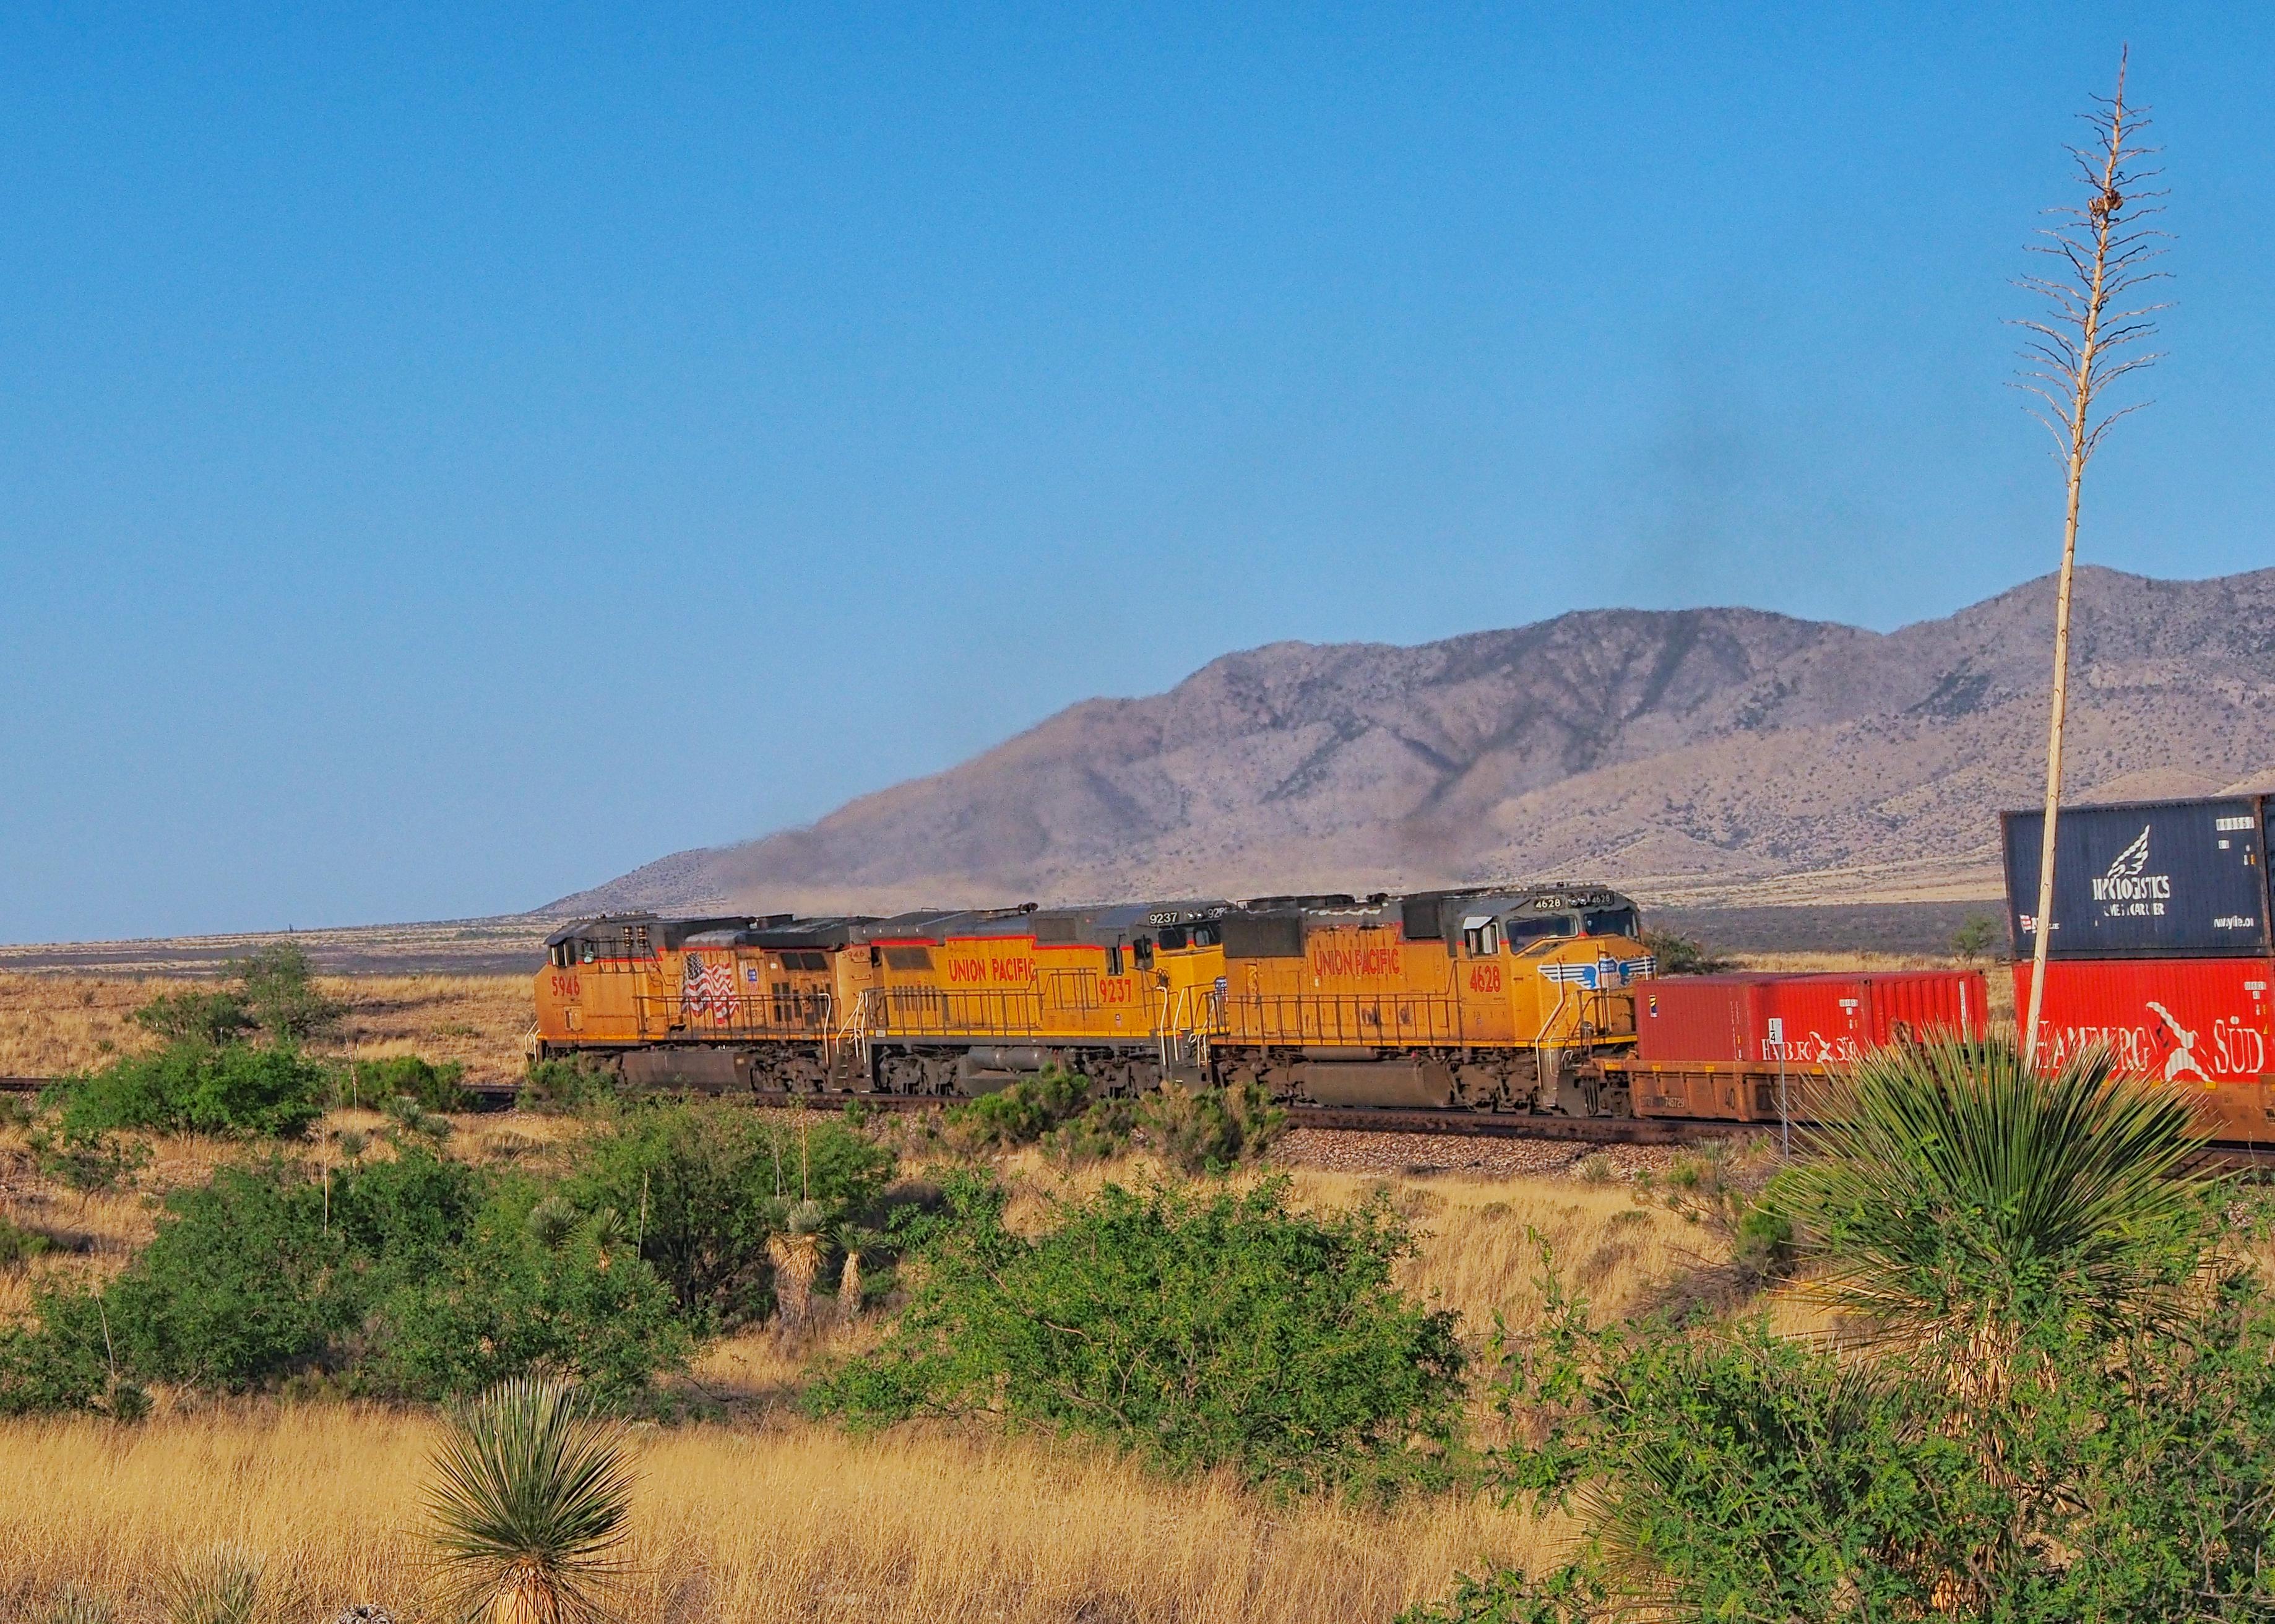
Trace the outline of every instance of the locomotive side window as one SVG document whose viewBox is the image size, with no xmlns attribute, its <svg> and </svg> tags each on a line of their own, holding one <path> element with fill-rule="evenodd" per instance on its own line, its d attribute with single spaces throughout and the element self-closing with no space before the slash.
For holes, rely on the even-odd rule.
<svg viewBox="0 0 2275 1624">
<path fill-rule="evenodd" d="M 1472 958 L 1495 956 L 1499 950 L 1499 927 L 1490 917 L 1477 916 L 1464 920 L 1462 938 L 1465 954 Z"/>
<path fill-rule="evenodd" d="M 1121 944 L 1117 942 L 1107 948 L 1107 974 L 1110 977 L 1120 977 L 1124 973 L 1123 963 L 1123 951 Z"/>
<path fill-rule="evenodd" d="M 1132 952 L 1136 966 L 1140 971 L 1149 971 L 1153 969 L 1154 943 L 1151 938 L 1138 937 L 1132 944 Z"/>
</svg>

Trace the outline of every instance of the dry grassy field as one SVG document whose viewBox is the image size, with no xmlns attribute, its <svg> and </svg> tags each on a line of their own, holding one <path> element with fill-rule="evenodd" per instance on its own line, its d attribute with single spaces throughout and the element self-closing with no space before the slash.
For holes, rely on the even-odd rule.
<svg viewBox="0 0 2275 1624">
<path fill-rule="evenodd" d="M 510 1082 L 522 1073 L 526 1038 L 533 1022 L 532 983 L 527 976 L 387 975 L 323 978 L 323 990 L 346 1001 L 350 1010 L 335 1046 L 341 1054 L 375 1057 L 415 1052 L 433 1061 L 463 1061 L 470 1081 Z M 52 1076 L 96 1067 L 120 1054 L 155 1046 L 154 1039 L 131 1020 L 132 1010 L 162 993 L 213 986 L 212 979 L 42 972 L 0 972 L 0 1076 Z"/>
<path fill-rule="evenodd" d="M 678 1381 L 725 1409 L 728 1421 L 637 1430 L 636 1576 L 624 1599 L 631 1624 L 687 1620 L 1298 1620 L 1387 1618 L 1412 1600 L 1442 1592 L 1456 1571 L 1548 1554 L 1563 1532 L 1471 1492 L 1419 1497 L 1381 1512 L 1326 1498 L 1277 1503 L 1221 1478 L 1168 1481 L 1100 1450 L 1045 1439 L 911 1427 L 863 1439 L 801 1416 L 793 1401 L 813 1364 L 876 1333 L 873 1322 L 786 1349 L 760 1333 L 714 1344 Z M 0 1613 L 28 1612 L 70 1582 L 112 1598 L 128 1617 L 152 1616 L 171 1567 L 222 1545 L 253 1553 L 265 1567 L 269 1618 L 324 1618 L 349 1602 L 379 1600 L 403 1620 L 431 1617 L 419 1499 L 434 1424 L 423 1413 L 336 1402 L 215 1401 L 162 1392 L 157 1415 L 131 1429 L 93 1419 L 0 1424 Z M 1625 1311 L 1720 1257 L 1710 1235 L 1614 1179 L 1363 1176 L 1299 1167 L 1288 1171 L 1298 1205 L 1330 1208 L 1382 1195 L 1417 1228 L 1419 1243 L 1402 1276 L 1411 1289 L 1454 1308 L 1480 1336 L 1496 1309 L 1521 1326 L 1538 1308 L 1536 1232 L 1607 1310 Z M 131 1193 L 87 1197 L 42 1185 L 11 1133 L 0 1137 L 10 1217 L 37 1227 L 87 1237 L 94 1251 L 42 1258 L 34 1269 L 108 1270 L 148 1237 L 156 1192 L 207 1175 L 227 1147 L 165 1140 Z M 1143 1159 L 1065 1175 L 1025 1152 L 1008 1160 L 1018 1226 L 1045 1222 L 1052 1200 L 1114 1178 L 1128 1183 L 1168 1176 Z M 515 1115 L 460 1119 L 452 1154 L 541 1156 L 577 1122 Z M 0 1284 L 0 1307 L 27 1307 L 31 1277 L 20 1267 Z"/>
<path fill-rule="evenodd" d="M 913 1432 L 860 1441 L 802 1421 L 648 1431 L 636 1439 L 635 1577 L 624 1599 L 629 1620 L 904 1620 L 911 1624 L 1086 1620 L 1304 1621 L 1387 1618 L 1409 1601 L 1443 1590 L 1456 1567 L 1530 1555 L 1555 1535 L 1478 1495 L 1437 1497 L 1378 1514 L 1326 1500 L 1274 1506 L 1218 1479 L 1168 1484 L 1092 1449 Z M 21 1610 L 72 1582 L 117 1599 L 131 1614 L 152 1614 L 170 1563 L 217 1545 L 234 1545 L 262 1560 L 272 1617 L 323 1619 L 347 1603 L 380 1599 L 400 1619 L 428 1617 L 419 1494 L 433 1427 L 421 1416 L 351 1407 L 258 1405 L 165 1417 L 128 1431 L 93 1421 L 12 1424 L 0 1431 L 0 1599 Z"/>
<path fill-rule="evenodd" d="M 624 1600 L 632 1624 L 699 1620 L 1160 1620 L 1381 1619 L 1447 1588 L 1456 1571 L 1546 1555 L 1563 1532 L 1471 1492 L 1418 1497 L 1381 1512 L 1326 1498 L 1274 1502 L 1220 1478 L 1168 1481 L 1106 1452 L 1047 1439 L 911 1427 L 862 1439 L 802 1416 L 794 1401 L 813 1363 L 876 1332 L 873 1324 L 790 1349 L 756 1334 L 711 1346 L 680 1381 L 727 1419 L 637 1430 L 636 1577 Z M 403 1620 L 431 1617 L 419 1503 L 434 1423 L 421 1412 L 334 1402 L 214 1401 L 161 1391 L 157 1414 L 135 1428 L 93 1419 L 0 1424 L 0 1617 L 31 1613 L 69 1582 L 110 1597 L 126 1618 L 155 1617 L 166 1573 L 217 1545 L 241 1547 L 263 1563 L 270 1619 L 327 1617 L 350 1601 L 382 1601 Z M 1640 1195 L 1600 1158 L 1585 1175 L 1284 1168 L 1297 1204 L 1324 1209 L 1386 1197 L 1418 1235 L 1402 1282 L 1460 1313 L 1480 1345 L 1496 1311 L 1521 1326 L 1538 1311 L 1538 1243 L 1547 1242 L 1563 1274 L 1610 1312 L 1627 1313 L 1715 1268 L 1724 1253 L 1709 1231 Z M 160 1139 L 129 1190 L 84 1196 L 41 1179 L 20 1129 L 0 1130 L 0 1214 L 60 1242 L 57 1252 L 0 1273 L 0 1316 L 25 1311 L 44 1273 L 116 1271 L 154 1232 L 156 1200 L 239 1152 L 215 1143 Z M 337 979 L 356 1052 L 463 1059 L 475 1077 L 516 1075 L 530 1009 L 522 978 L 409 976 Z M 49 972 L 0 975 L 0 1074 L 53 1076 L 143 1045 L 132 1008 L 182 980 Z M 1067 1175 L 1028 1152 L 1009 1159 L 1015 1224 L 1043 1223 L 1054 1198 L 1096 1186 L 1168 1176 L 1142 1159 Z M 542 1158 L 576 1122 L 514 1114 L 458 1118 L 448 1152 L 474 1160 Z M 369 1113 L 336 1113 L 310 1156 L 344 1128 L 375 1129 Z"/>
<path fill-rule="evenodd" d="M 1549 1554 L 1561 1532 L 1474 1492 L 1425 1496 L 1379 1512 L 1326 1498 L 1274 1503 L 1221 1478 L 1168 1481 L 1102 1451 L 1048 1440 L 912 1427 L 861 1439 L 797 1416 L 790 1402 L 811 1360 L 843 1346 L 829 1338 L 789 1351 L 756 1334 L 714 1346 L 683 1380 L 730 1404 L 732 1422 L 637 1430 L 636 1579 L 625 1600 L 633 1624 L 685 1620 L 1151 1620 L 1379 1619 L 1446 1588 L 1455 1571 Z M 218 1545 L 242 1548 L 263 1562 L 274 1617 L 320 1617 L 351 1601 L 382 1600 L 401 1618 L 428 1617 L 419 1497 L 433 1424 L 419 1413 L 338 1403 L 193 1403 L 162 1394 L 160 1415 L 131 1430 L 93 1419 L 0 1425 L 0 1603 L 22 1609 L 74 1582 L 148 1613 L 172 1564 Z M 1481 1331 L 1497 1308 L 1522 1325 L 1536 1305 L 1533 1228 L 1615 1310 L 1716 1256 L 1704 1231 L 1615 1186 L 1569 1179 L 1378 1181 L 1297 1169 L 1292 1175 L 1300 1203 L 1342 1205 L 1383 1188 L 1423 1235 L 1405 1278 Z M 1010 1169 L 1025 1191 L 1013 1217 L 1033 1223 L 1070 1184 L 1023 1157 Z M 147 1219 L 125 1197 L 102 1199 L 88 1219 L 123 1244 L 140 1238 Z M 1086 1172 L 1074 1185 L 1159 1175 L 1150 1165 Z M 200 1159 L 188 1148 L 170 1159 L 178 1176 Z"/>
</svg>

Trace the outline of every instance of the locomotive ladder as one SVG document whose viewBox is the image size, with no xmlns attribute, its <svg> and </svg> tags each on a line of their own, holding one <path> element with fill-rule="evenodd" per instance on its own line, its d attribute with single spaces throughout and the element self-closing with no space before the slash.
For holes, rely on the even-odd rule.
<svg viewBox="0 0 2275 1624">
<path fill-rule="evenodd" d="M 1176 1073 L 1205 1070 L 1208 1062 L 1211 1033 L 1223 1023 L 1223 996 L 1215 990 L 1187 986 L 1177 990 L 1173 1008 L 1169 988 L 1162 989 L 1160 1016 L 1156 1023 L 1160 1061 L 1165 1072 Z"/>
</svg>

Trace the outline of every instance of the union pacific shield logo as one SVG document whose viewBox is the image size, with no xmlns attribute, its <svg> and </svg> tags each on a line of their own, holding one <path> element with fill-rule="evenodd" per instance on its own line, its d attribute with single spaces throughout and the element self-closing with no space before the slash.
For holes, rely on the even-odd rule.
<svg viewBox="0 0 2275 1624">
<path fill-rule="evenodd" d="M 1592 991 L 1625 986 L 1636 979 L 1648 978 L 1655 974 L 1656 965 L 1653 955 L 1627 959 L 1615 959 L 1606 954 L 1592 963 L 1571 962 L 1543 963 L 1538 972 L 1546 979 Z"/>
</svg>

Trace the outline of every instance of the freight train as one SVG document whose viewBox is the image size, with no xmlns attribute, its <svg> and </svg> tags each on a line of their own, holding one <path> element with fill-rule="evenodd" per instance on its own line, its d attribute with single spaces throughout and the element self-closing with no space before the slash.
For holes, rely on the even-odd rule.
<svg viewBox="0 0 2275 1624">
<path fill-rule="evenodd" d="M 1564 885 L 1415 894 L 1175 900 L 1100 907 L 922 912 L 875 917 L 600 918 L 555 932 L 537 985 L 539 1054 L 599 1056 L 634 1084 L 706 1090 L 834 1089 L 946 1096 L 986 1093 L 1053 1065 L 1080 1071 L 1113 1094 L 1254 1081 L 1281 1097 L 1319 1103 L 1612 1114 L 1627 1111 L 1622 1083 L 1600 1064 L 1636 1044 L 1634 986 L 1654 971 L 1633 901 L 1602 885 Z"/>
<path fill-rule="evenodd" d="M 1562 884 L 1389 895 L 1328 895 L 856 916 L 600 917 L 555 932 L 536 984 L 538 1056 L 592 1058 L 637 1086 L 703 1091 L 842 1091 L 949 1097 L 988 1093 L 1054 1065 L 1082 1072 L 1108 1093 L 1255 1082 L 1288 1102 L 1589 1116 L 1658 1116 L 1762 1122 L 1809 1119 L 1831 1074 L 1874 1046 L 1941 1034 L 1983 1035 L 1989 991 L 1981 971 L 1660 977 L 1634 901 L 1606 885 Z M 2266 859 L 2275 797 L 2074 808 L 2063 813 L 2042 1045 L 2052 1059 L 2103 1042 L 2130 1069 L 2194 1086 L 2223 1139 L 2275 1138 L 2275 1091 L 2269 1088 L 2271 940 Z M 2034 813 L 2003 818 L 2018 1001 L 2028 997 L 2039 821 Z"/>
</svg>

